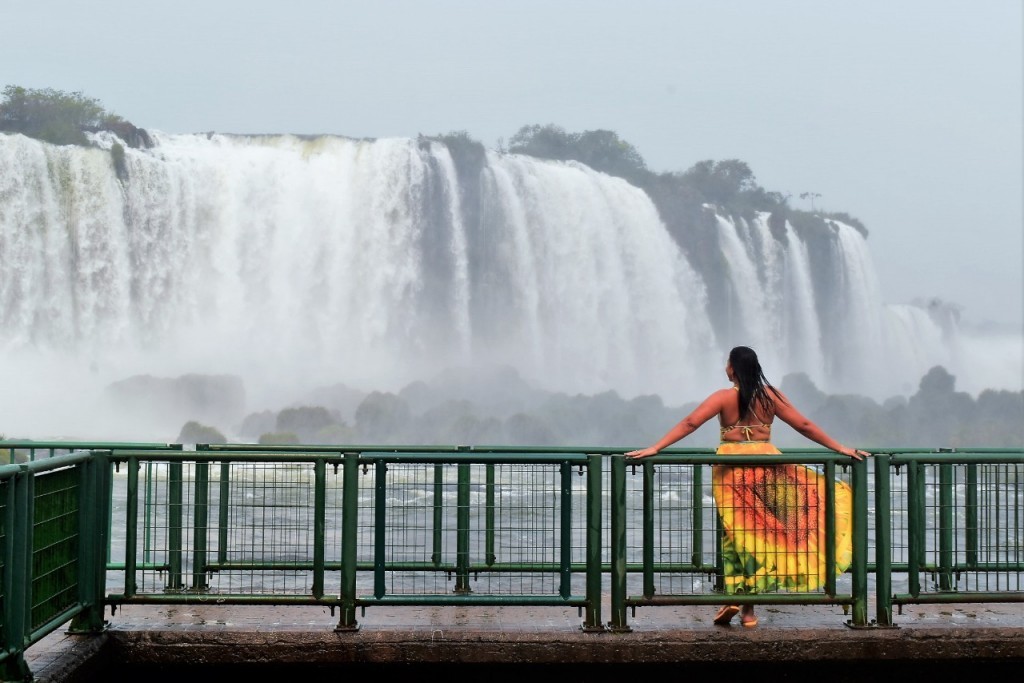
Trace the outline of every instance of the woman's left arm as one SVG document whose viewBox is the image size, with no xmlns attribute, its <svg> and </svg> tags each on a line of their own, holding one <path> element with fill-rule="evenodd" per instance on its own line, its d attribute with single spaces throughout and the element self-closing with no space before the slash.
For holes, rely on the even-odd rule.
<svg viewBox="0 0 1024 683">
<path fill-rule="evenodd" d="M 776 415 L 805 437 L 829 449 L 857 460 L 861 460 L 871 454 L 866 451 L 850 448 L 836 441 L 817 425 L 797 410 L 780 392 L 776 392 Z"/>
</svg>

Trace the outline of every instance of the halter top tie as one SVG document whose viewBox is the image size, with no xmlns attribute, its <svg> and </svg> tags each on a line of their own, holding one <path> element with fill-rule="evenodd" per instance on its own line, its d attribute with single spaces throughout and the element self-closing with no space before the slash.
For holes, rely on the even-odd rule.
<svg viewBox="0 0 1024 683">
<path fill-rule="evenodd" d="M 768 439 L 752 439 L 752 430 L 759 428 L 766 430 L 770 436 L 771 424 L 762 422 L 761 424 L 741 424 L 737 423 L 727 426 L 720 426 L 720 440 L 724 441 L 725 434 L 737 429 L 743 433 L 744 441 L 768 441 Z M 751 409 L 751 412 L 756 419 L 758 417 L 755 410 Z M 733 386 L 734 390 L 738 391 L 738 387 Z"/>
</svg>

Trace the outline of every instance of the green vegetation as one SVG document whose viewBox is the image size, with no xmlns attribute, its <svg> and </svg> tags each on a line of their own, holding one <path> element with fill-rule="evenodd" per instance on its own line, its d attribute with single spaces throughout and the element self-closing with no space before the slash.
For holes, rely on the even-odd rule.
<svg viewBox="0 0 1024 683">
<path fill-rule="evenodd" d="M 119 116 L 105 110 L 98 100 L 86 96 L 80 92 L 65 92 L 52 89 L 31 89 L 13 85 L 9 85 L 4 88 L 0 102 L 0 131 L 23 134 L 27 136 L 57 145 L 69 145 L 90 146 L 86 132 L 109 131 L 117 135 L 130 147 L 149 147 L 152 143 L 147 133 Z"/>
<path fill-rule="evenodd" d="M 511 369 L 513 380 L 489 390 L 460 384 L 454 376 L 410 384 L 396 394 L 376 391 L 363 394 L 361 401 L 344 409 L 354 415 L 351 427 L 340 427 L 339 406 L 288 408 L 277 413 L 279 422 L 296 424 L 295 415 L 331 415 L 335 423 L 304 435 L 282 430 L 258 434 L 260 444 L 290 443 L 313 444 L 397 444 L 636 447 L 646 444 L 692 410 L 694 405 L 666 406 L 656 394 L 626 400 L 613 391 L 587 396 L 530 390 Z M 916 394 L 891 398 L 882 403 L 861 395 L 826 395 L 803 372 L 784 376 L 778 385 L 804 413 L 837 439 L 865 448 L 942 447 L 988 447 L 1011 448 L 1024 446 L 1020 425 L 1024 415 L 1024 392 L 985 390 L 976 399 L 955 389 L 955 377 L 938 365 L 922 376 Z M 815 446 L 782 422 L 773 436 L 779 447 L 811 447 Z M 682 446 L 714 448 L 718 441 L 717 426 L 712 422 L 704 426 Z M 269 411 L 246 417 L 240 435 L 244 441 L 258 437 L 252 430 L 275 414 Z M 315 426 L 309 422 L 301 421 L 307 431 Z"/>
<path fill-rule="evenodd" d="M 876 446 L 909 447 L 985 447 L 1008 448 L 1024 446 L 1024 435 L 1019 428 L 1024 414 L 1024 393 L 1001 390 L 985 390 L 975 399 L 965 392 L 955 391 L 955 377 L 941 366 L 935 366 L 921 379 L 918 392 L 906 398 L 898 397 L 890 399 L 881 405 L 863 397 L 851 395 L 826 396 L 819 408 L 807 414 L 824 429 L 838 438 Z M 800 400 L 784 384 L 783 389 L 795 401 Z"/>
<path fill-rule="evenodd" d="M 11 85 L 3 90 L 3 101 L 0 105 L 0 130 L 17 133 L 60 145 L 89 145 L 84 131 L 99 126 L 109 115 L 97 100 L 84 96 L 81 92 L 67 93 L 50 89 L 35 90 Z"/>
<path fill-rule="evenodd" d="M 355 434 L 336 413 L 319 406 L 301 406 L 281 410 L 277 415 L 275 421 L 275 431 L 262 435 L 261 438 L 287 438 L 280 435 L 294 435 L 298 442 L 307 444 L 344 442 L 352 438 Z M 288 441 L 268 442 L 269 443 L 292 443 Z"/>
<path fill-rule="evenodd" d="M 392 393 L 375 391 L 369 394 L 356 410 L 355 416 L 359 431 L 370 443 L 402 443 L 412 435 L 410 428 L 411 420 L 411 411 L 406 401 L 399 396 Z"/>
<path fill-rule="evenodd" d="M 176 441 L 178 443 L 202 443 L 206 444 L 227 443 L 228 441 L 224 435 L 217 429 L 213 427 L 201 424 L 195 421 L 188 421 L 182 428 Z"/>
<path fill-rule="evenodd" d="M 746 162 L 736 159 L 699 161 L 685 171 L 656 173 L 649 170 L 645 161 L 633 145 L 607 129 L 571 133 L 554 124 L 540 125 L 534 124 L 521 127 L 509 140 L 507 148 L 500 142 L 500 151 L 552 160 L 577 161 L 606 174 L 622 178 L 643 189 L 651 196 L 670 231 L 685 249 L 693 248 L 701 239 L 700 235 L 682 236 L 701 226 L 705 203 L 716 206 L 719 213 L 749 219 L 756 212 L 769 212 L 775 225 L 781 225 L 786 217 L 797 221 L 803 229 L 810 231 L 832 231 L 827 219 L 845 222 L 867 236 L 867 230 L 861 221 L 844 212 L 802 211 L 789 206 L 789 195 L 763 188 Z M 447 144 L 462 178 L 479 171 L 483 146 L 470 138 L 464 130 L 427 138 Z"/>
<path fill-rule="evenodd" d="M 29 461 L 29 453 L 26 449 L 17 450 L 6 448 L 0 448 L 0 465 L 13 464 L 21 464 Z M 0 442 L 4 441 L 8 438 L 4 434 L 0 433 Z"/>
<path fill-rule="evenodd" d="M 648 174 L 645 162 L 633 145 L 621 139 L 613 131 L 601 130 L 585 131 L 581 133 L 568 133 L 560 127 L 550 124 L 545 126 L 535 125 L 524 126 L 510 139 L 508 151 L 512 153 L 525 154 L 540 158 L 578 161 L 596 170 L 633 181 L 643 180 Z"/>
<path fill-rule="evenodd" d="M 569 133 L 556 125 L 524 125 L 509 141 L 508 152 L 531 155 L 539 158 L 578 161 L 607 174 L 623 178 L 648 191 L 668 189 L 698 205 L 707 203 L 716 205 L 728 212 L 749 214 L 753 210 L 773 211 L 786 204 L 786 198 L 779 193 L 769 192 L 759 186 L 753 173 L 745 162 L 735 159 L 717 161 L 709 160 L 699 161 L 686 171 L 658 174 L 648 170 L 646 163 L 635 147 L 611 131 L 599 130 Z"/>
</svg>

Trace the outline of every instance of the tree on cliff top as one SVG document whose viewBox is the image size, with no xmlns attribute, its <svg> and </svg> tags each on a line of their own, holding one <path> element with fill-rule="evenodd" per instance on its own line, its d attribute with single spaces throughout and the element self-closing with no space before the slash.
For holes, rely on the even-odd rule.
<svg viewBox="0 0 1024 683">
<path fill-rule="evenodd" d="M 3 97 L 0 101 L 0 131 L 18 133 L 54 144 L 89 146 L 86 131 L 108 130 L 118 135 L 130 146 L 137 147 L 151 144 L 147 134 L 122 118 L 105 110 L 98 100 L 86 96 L 80 92 L 69 93 L 52 89 L 30 89 L 9 84 L 3 91 Z"/>
<path fill-rule="evenodd" d="M 540 158 L 578 161 L 596 170 L 635 182 L 644 180 L 649 173 L 642 157 L 633 145 L 623 140 L 615 132 L 604 130 L 593 130 L 580 133 L 568 133 L 558 125 L 524 125 L 509 141 L 509 152 L 529 155 Z"/>
</svg>

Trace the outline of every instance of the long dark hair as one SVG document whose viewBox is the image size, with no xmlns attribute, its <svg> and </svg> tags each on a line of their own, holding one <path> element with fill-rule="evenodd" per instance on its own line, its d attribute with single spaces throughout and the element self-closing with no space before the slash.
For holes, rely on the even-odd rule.
<svg viewBox="0 0 1024 683">
<path fill-rule="evenodd" d="M 733 370 L 734 378 L 738 386 L 740 419 L 746 418 L 753 404 L 760 408 L 760 419 L 767 419 L 774 414 L 774 401 L 773 396 L 779 396 L 778 392 L 768 381 L 763 372 L 756 353 L 751 348 L 744 346 L 737 346 L 732 349 L 729 355 L 729 362 Z"/>
</svg>

